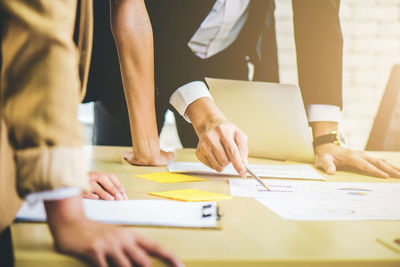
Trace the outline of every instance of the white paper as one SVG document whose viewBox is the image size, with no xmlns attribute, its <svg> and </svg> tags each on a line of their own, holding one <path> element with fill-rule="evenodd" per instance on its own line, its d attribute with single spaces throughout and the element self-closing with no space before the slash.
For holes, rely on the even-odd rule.
<svg viewBox="0 0 400 267">
<path fill-rule="evenodd" d="M 284 199 L 263 199 L 261 198 L 256 200 L 273 211 L 284 219 L 303 221 L 342 221 L 371 220 L 400 220 L 400 208 L 398 204 L 392 202 L 364 200 L 357 201 L 347 200 L 324 200 Z"/>
<path fill-rule="evenodd" d="M 229 179 L 230 188 L 232 196 L 253 197 L 262 204 L 276 213 L 283 218 L 293 220 L 331 221 L 338 220 L 400 220 L 400 184 L 395 183 L 344 183 L 309 181 L 299 181 L 263 180 L 272 191 L 267 191 L 254 180 L 246 179 Z"/>
<path fill-rule="evenodd" d="M 217 223 L 217 210 L 215 202 L 194 202 L 192 203 L 167 200 L 136 200 L 114 201 L 93 200 L 83 199 L 85 213 L 87 217 L 93 220 L 106 223 L 118 224 L 137 225 L 165 226 L 174 227 L 194 227 L 198 228 L 209 227 L 216 227 Z M 18 212 L 15 219 L 25 221 L 45 221 L 46 217 L 43 202 L 38 202 L 32 206 L 25 201 Z M 203 217 L 203 214 L 210 214 L 209 216 Z M 202 207 L 209 206 L 205 209 Z"/>
<path fill-rule="evenodd" d="M 305 164 L 283 165 L 252 164 L 247 165 L 257 176 L 262 177 L 282 178 L 287 179 L 296 179 L 319 180 L 326 180 L 323 176 L 310 166 Z M 171 162 L 167 165 L 170 172 L 184 172 L 193 174 L 214 175 L 220 175 L 239 176 L 238 174 L 231 164 L 229 165 L 220 173 L 214 170 L 199 162 Z"/>
</svg>

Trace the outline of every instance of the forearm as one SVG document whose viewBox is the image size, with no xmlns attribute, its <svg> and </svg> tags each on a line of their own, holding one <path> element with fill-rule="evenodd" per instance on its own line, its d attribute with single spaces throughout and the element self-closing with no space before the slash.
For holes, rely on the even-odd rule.
<svg viewBox="0 0 400 267">
<path fill-rule="evenodd" d="M 118 50 L 122 77 L 130 121 L 130 125 L 134 152 L 138 152 L 143 156 L 149 156 L 153 153 L 159 153 L 159 143 L 156 122 L 154 96 L 154 74 L 153 43 L 152 30 L 145 6 L 143 0 L 111 0 L 111 26 Z"/>
<path fill-rule="evenodd" d="M 56 237 L 60 230 L 62 230 L 63 225 L 68 224 L 74 223 L 84 219 L 85 217 L 83 209 L 82 197 L 79 195 L 76 196 L 56 201 L 45 201 L 45 207 L 47 215 L 47 218 L 51 232 Z"/>
</svg>

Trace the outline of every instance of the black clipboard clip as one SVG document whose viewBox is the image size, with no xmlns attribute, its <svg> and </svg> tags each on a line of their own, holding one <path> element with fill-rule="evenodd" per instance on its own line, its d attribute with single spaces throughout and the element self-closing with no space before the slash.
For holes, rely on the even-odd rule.
<svg viewBox="0 0 400 267">
<path fill-rule="evenodd" d="M 212 204 L 206 204 L 208 205 L 203 205 L 202 208 L 203 209 L 202 216 L 204 218 L 213 216 L 213 211 L 212 206 L 213 208 Z M 220 211 L 218 206 L 216 206 L 216 216 L 217 220 L 219 220 L 221 216 Z"/>
</svg>

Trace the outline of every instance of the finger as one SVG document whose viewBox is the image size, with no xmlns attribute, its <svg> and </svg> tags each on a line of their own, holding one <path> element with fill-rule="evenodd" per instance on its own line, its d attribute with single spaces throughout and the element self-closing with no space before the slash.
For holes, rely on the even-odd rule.
<svg viewBox="0 0 400 267">
<path fill-rule="evenodd" d="M 217 140 L 212 140 L 208 138 L 207 137 L 206 141 L 209 147 L 211 147 L 212 154 L 213 154 L 216 159 L 218 163 L 222 168 L 228 165 L 230 162 L 220 141 L 218 137 Z"/>
<path fill-rule="evenodd" d="M 151 266 L 151 261 L 148 254 L 141 248 L 143 247 L 128 245 L 125 249 L 126 253 L 129 257 L 131 261 L 135 263 L 135 265 L 147 267 L 147 266 Z"/>
<path fill-rule="evenodd" d="M 374 176 L 384 178 L 388 178 L 389 176 L 388 174 L 382 171 L 366 160 L 363 157 L 359 156 L 352 156 L 349 161 L 349 165 L 367 173 Z"/>
<path fill-rule="evenodd" d="M 230 136 L 223 136 L 221 140 L 224 147 L 225 151 L 228 156 L 229 159 L 232 163 L 235 169 L 239 174 L 242 178 L 246 177 L 247 173 L 245 169 L 244 165 L 242 161 L 241 156 L 235 142 L 234 143 L 233 136 L 229 137 Z"/>
<path fill-rule="evenodd" d="M 174 157 L 176 155 L 172 152 L 161 151 L 162 156 L 163 155 L 167 162 L 172 161 Z"/>
<path fill-rule="evenodd" d="M 99 196 L 97 194 L 90 192 L 86 193 L 84 193 L 83 196 L 83 198 L 90 199 L 95 199 L 95 200 L 99 199 Z"/>
<path fill-rule="evenodd" d="M 221 165 L 220 166 L 214 155 L 211 149 L 205 141 L 203 141 L 199 144 L 199 148 L 198 149 L 200 154 L 204 156 L 209 164 L 208 166 L 214 169 L 219 172 L 221 172 L 223 169 Z"/>
<path fill-rule="evenodd" d="M 98 251 L 95 251 L 93 254 L 93 256 L 89 256 L 90 259 L 88 259 L 94 263 L 94 266 L 105 267 L 107 267 L 108 266 L 106 258 L 104 254 Z M 92 254 L 91 252 L 89 255 Z"/>
<path fill-rule="evenodd" d="M 382 160 L 365 155 L 364 158 L 365 159 L 381 170 L 390 175 L 390 177 L 393 177 L 400 178 L 400 172 L 395 169 L 391 166 Z"/>
<path fill-rule="evenodd" d="M 334 162 L 334 158 L 329 154 L 325 154 L 321 156 L 316 156 L 315 161 L 315 165 L 319 168 L 320 168 L 326 173 L 330 175 L 333 175 L 336 171 L 336 166 Z"/>
<path fill-rule="evenodd" d="M 247 161 L 248 153 L 249 152 L 248 150 L 247 135 L 240 131 L 236 131 L 235 134 L 235 142 L 238 148 L 239 152 L 241 156 L 242 161 Z"/>
<path fill-rule="evenodd" d="M 110 180 L 119 191 L 122 196 L 124 200 L 128 199 L 126 192 L 124 188 L 121 184 L 119 180 L 116 176 L 112 174 L 108 174 L 108 176 Z"/>
<path fill-rule="evenodd" d="M 385 159 L 382 159 L 384 162 L 393 168 L 400 172 L 400 167 L 397 166 L 389 161 Z"/>
<path fill-rule="evenodd" d="M 212 168 L 210 163 L 209 163 L 207 158 L 198 150 L 200 149 L 198 149 L 197 148 L 196 155 L 200 162 L 201 162 L 207 166 L 211 168 Z"/>
<path fill-rule="evenodd" d="M 182 262 L 173 254 L 162 246 L 155 242 L 149 239 L 144 237 L 140 237 L 137 241 L 140 246 L 150 254 L 154 256 L 156 256 L 171 264 L 176 267 L 180 266 L 184 266 Z"/>
<path fill-rule="evenodd" d="M 115 200 L 115 198 L 102 188 L 98 183 L 94 183 L 93 186 L 94 190 L 93 188 L 94 193 L 96 193 L 101 199 L 108 200 Z"/>
<path fill-rule="evenodd" d="M 162 150 L 160 150 L 160 155 L 154 158 L 154 160 L 153 165 L 158 166 L 163 166 L 167 164 L 172 160 L 173 160 L 175 154 L 172 152 L 166 152 Z"/>
<path fill-rule="evenodd" d="M 108 175 L 103 175 L 105 174 L 101 175 L 99 179 L 97 179 L 97 182 L 110 194 L 117 200 L 123 200 L 123 197 L 119 190 L 112 181 L 110 176 Z M 119 183 L 118 179 L 115 177 L 118 183 Z"/>
<path fill-rule="evenodd" d="M 131 151 L 126 151 L 123 155 L 123 159 L 128 162 L 128 163 L 132 165 L 136 165 L 136 162 L 134 162 L 133 157 L 133 152 Z"/>
<path fill-rule="evenodd" d="M 123 158 L 129 161 L 130 155 L 132 152 L 131 151 L 127 151 L 123 153 Z"/>
<path fill-rule="evenodd" d="M 128 255 L 125 254 L 123 250 L 119 247 L 114 249 L 108 255 L 116 266 L 123 267 L 131 267 L 132 265 Z"/>
</svg>

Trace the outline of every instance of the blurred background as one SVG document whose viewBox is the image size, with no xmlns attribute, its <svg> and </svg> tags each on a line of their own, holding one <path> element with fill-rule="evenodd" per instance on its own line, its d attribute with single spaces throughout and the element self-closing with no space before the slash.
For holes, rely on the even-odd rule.
<svg viewBox="0 0 400 267">
<path fill-rule="evenodd" d="M 343 84 L 343 108 L 340 128 L 350 146 L 355 149 L 364 149 L 387 82 L 393 65 L 400 63 L 400 0 L 342 0 L 340 8 L 341 25 L 344 39 Z M 275 16 L 278 39 L 278 48 L 280 75 L 281 83 L 297 84 L 297 71 L 292 16 L 291 0 L 275 0 L 276 6 Z M 161 147 L 167 150 L 176 149 L 181 147 L 172 113 L 168 113 L 164 127 L 161 134 Z M 78 116 L 84 127 L 85 140 L 86 144 L 91 144 L 91 128 L 93 121 L 93 104 L 80 104 Z M 391 123 L 392 131 L 400 132 L 400 116 L 396 123 Z"/>
</svg>

